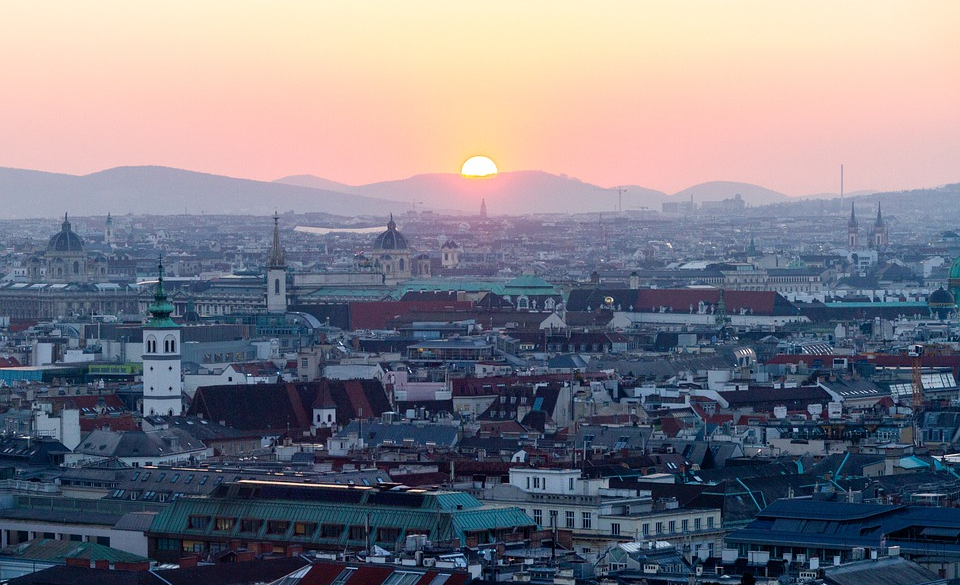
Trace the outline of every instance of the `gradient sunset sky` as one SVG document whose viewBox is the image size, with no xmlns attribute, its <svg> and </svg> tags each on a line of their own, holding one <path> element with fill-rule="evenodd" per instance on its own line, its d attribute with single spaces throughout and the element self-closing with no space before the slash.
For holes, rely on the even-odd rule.
<svg viewBox="0 0 960 585">
<path fill-rule="evenodd" d="M 502 170 L 543 170 L 603 185 L 635 184 L 671 192 L 707 180 L 746 181 L 795 195 L 839 190 L 839 164 L 845 164 L 847 190 L 912 188 L 960 181 L 960 1 L 873 0 L 592 2 L 534 1 L 225 1 L 93 2 L 1 2 L 0 166 L 82 174 L 122 165 L 161 165 L 262 180 L 307 173 L 352 184 L 403 178 L 419 173 L 455 172 L 471 154 L 490 155 Z"/>
</svg>

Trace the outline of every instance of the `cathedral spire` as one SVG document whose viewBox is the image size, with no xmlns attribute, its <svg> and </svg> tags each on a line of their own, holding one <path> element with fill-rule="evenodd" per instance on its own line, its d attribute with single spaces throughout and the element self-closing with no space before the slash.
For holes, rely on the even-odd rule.
<svg viewBox="0 0 960 585">
<path fill-rule="evenodd" d="M 273 241 L 271 251 L 267 263 L 269 268 L 285 268 L 285 262 L 284 251 L 280 244 L 279 229 L 279 216 L 276 211 L 273 217 L 274 221 Z"/>
<path fill-rule="evenodd" d="M 848 228 L 858 228 L 858 222 L 855 213 L 855 207 L 853 202 L 851 202 L 851 213 L 850 218 L 848 222 Z"/>
<path fill-rule="evenodd" d="M 884 222 L 882 216 L 881 205 L 878 201 L 878 206 L 876 219 L 874 224 L 876 228 L 880 228 L 884 227 Z"/>
</svg>

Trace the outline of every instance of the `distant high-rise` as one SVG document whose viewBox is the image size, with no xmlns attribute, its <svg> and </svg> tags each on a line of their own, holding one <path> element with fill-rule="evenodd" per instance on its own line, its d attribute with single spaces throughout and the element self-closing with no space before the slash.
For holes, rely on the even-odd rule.
<svg viewBox="0 0 960 585">
<path fill-rule="evenodd" d="M 485 197 L 481 202 L 480 211 L 480 218 L 482 219 L 486 219 L 487 217 L 487 209 L 485 201 Z"/>
</svg>

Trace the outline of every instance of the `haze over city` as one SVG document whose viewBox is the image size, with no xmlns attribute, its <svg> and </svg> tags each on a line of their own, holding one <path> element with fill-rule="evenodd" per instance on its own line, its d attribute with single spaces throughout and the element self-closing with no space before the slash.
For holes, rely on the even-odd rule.
<svg viewBox="0 0 960 585">
<path fill-rule="evenodd" d="M 751 182 L 792 196 L 839 191 L 839 165 L 846 165 L 846 190 L 898 190 L 956 182 L 960 147 L 960 70 L 959 3 L 947 1 L 916 2 L 524 2 L 202 3 L 177 1 L 154 4 L 111 2 L 57 4 L 5 3 L 0 48 L 5 56 L 4 91 L 0 97 L 0 166 L 80 175 L 122 165 L 159 165 L 265 181 L 306 173 L 353 185 L 399 179 L 422 173 L 456 173 L 465 159 L 478 153 L 492 158 L 502 171 L 542 170 L 605 186 L 632 184 L 670 193 L 707 180 Z"/>
<path fill-rule="evenodd" d="M 960 585 L 960 0 L 488 0 L 307 0 L 0 2 L 0 518 L 0 584 L 7 585 L 730 585 Z"/>
</svg>

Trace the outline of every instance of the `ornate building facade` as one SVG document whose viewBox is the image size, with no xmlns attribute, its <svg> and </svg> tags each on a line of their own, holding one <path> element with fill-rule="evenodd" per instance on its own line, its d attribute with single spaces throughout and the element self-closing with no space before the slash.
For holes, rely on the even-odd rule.
<svg viewBox="0 0 960 585">
<path fill-rule="evenodd" d="M 27 274 L 29 281 L 33 283 L 63 284 L 72 283 L 106 282 L 108 269 L 106 256 L 88 253 L 83 239 L 74 232 L 66 214 L 65 213 L 60 231 L 51 236 L 45 248 L 35 253 L 28 261 Z"/>
</svg>

